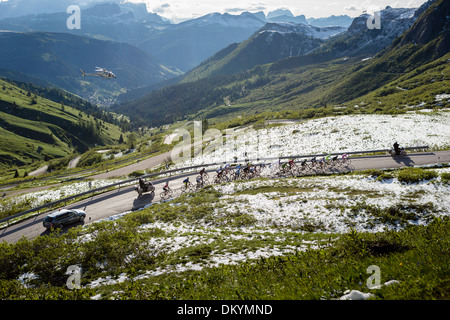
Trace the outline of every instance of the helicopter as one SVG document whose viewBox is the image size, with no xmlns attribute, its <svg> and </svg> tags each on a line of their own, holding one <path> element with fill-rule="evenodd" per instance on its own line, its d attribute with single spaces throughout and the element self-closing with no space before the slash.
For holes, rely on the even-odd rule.
<svg viewBox="0 0 450 320">
<path fill-rule="evenodd" d="M 111 79 L 116 78 L 116 75 L 112 72 L 104 68 L 100 67 L 96 67 L 95 72 L 97 73 L 85 73 L 81 68 L 80 70 L 82 74 L 83 77 L 88 76 L 98 76 L 107 79 Z"/>
</svg>

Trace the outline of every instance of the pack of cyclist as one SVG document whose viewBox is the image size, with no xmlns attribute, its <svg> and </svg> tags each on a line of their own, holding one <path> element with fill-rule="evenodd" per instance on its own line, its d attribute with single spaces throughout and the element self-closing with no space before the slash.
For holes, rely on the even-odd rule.
<svg viewBox="0 0 450 320">
<path fill-rule="evenodd" d="M 351 163 L 347 152 L 340 157 L 337 155 L 333 156 L 329 154 L 322 156 L 318 160 L 316 156 L 309 159 L 304 159 L 297 164 L 292 158 L 285 162 L 278 161 L 278 165 L 273 166 L 273 164 L 269 165 L 270 172 L 269 175 L 286 175 L 290 174 L 294 175 L 307 174 L 308 172 L 315 173 L 329 169 L 349 167 Z M 247 159 L 245 164 L 238 164 L 233 166 L 228 163 L 216 169 L 216 173 L 212 181 L 214 183 L 221 183 L 241 179 L 250 179 L 259 176 L 262 169 L 267 166 L 264 164 L 254 165 Z M 209 176 L 206 168 L 202 168 L 196 178 L 196 185 L 194 186 L 189 182 L 189 177 L 183 180 L 183 184 L 181 188 L 182 192 L 194 191 L 202 188 L 209 183 Z M 391 155 L 402 155 L 406 154 L 405 150 L 396 142 L 393 146 L 392 150 L 390 151 Z M 169 181 L 167 181 L 163 188 L 161 195 L 161 199 L 172 196 L 172 191 L 169 186 Z"/>
<path fill-rule="evenodd" d="M 343 154 L 339 159 L 339 156 L 332 156 L 329 154 L 318 159 L 314 157 L 309 160 L 305 158 L 297 164 L 292 157 L 286 162 L 278 161 L 278 166 L 268 165 L 268 167 L 274 175 L 295 175 L 307 173 L 309 171 L 325 170 L 326 167 L 341 166 L 350 165 L 350 160 L 347 154 Z M 258 176 L 262 169 L 266 167 L 265 164 L 254 165 L 248 161 L 244 164 L 238 164 L 233 166 L 228 163 L 223 166 L 218 167 L 212 180 L 213 183 L 220 183 L 243 179 L 250 179 Z M 185 178 L 183 181 L 181 189 L 182 193 L 187 192 L 192 192 L 200 189 L 209 184 L 209 175 L 205 168 L 202 168 L 196 178 L 195 185 L 191 184 L 189 177 Z M 161 194 L 161 199 L 166 198 L 172 195 L 172 191 L 169 186 L 169 181 L 167 181 L 163 188 L 163 192 Z"/>
</svg>

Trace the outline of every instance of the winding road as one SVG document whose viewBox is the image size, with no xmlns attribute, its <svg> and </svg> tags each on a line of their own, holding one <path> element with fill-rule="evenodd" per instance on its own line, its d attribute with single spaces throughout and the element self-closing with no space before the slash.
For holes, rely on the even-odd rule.
<svg viewBox="0 0 450 320">
<path fill-rule="evenodd" d="M 183 177 L 190 176 L 190 181 L 194 182 L 198 173 L 189 173 L 152 181 L 156 189 L 154 198 L 149 194 L 144 194 L 138 198 L 133 186 L 124 187 L 119 189 L 101 194 L 67 206 L 67 208 L 82 209 L 86 211 L 87 216 L 83 224 L 87 224 L 140 208 L 160 201 L 160 195 L 163 186 L 166 181 L 170 181 L 170 187 L 174 192 L 174 196 L 180 195 L 180 190 L 182 183 Z M 441 163 L 450 163 L 450 151 L 440 151 L 437 152 L 412 153 L 404 157 L 378 156 L 368 156 L 351 158 L 354 170 L 376 169 L 395 168 L 407 166 L 412 166 L 429 165 Z M 49 233 L 43 226 L 42 222 L 48 213 L 42 214 L 0 230 L 0 242 L 5 241 L 9 243 L 17 242 L 22 237 L 33 238 Z M 133 171 L 137 169 L 140 170 L 158 165 L 168 156 L 166 154 L 162 154 L 133 165 L 103 174 L 93 177 L 96 178 L 104 178 L 122 175 Z"/>
</svg>

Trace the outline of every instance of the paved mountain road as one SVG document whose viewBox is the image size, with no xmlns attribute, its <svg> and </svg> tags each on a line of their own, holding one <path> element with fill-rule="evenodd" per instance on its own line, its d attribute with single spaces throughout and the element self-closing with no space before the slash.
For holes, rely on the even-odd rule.
<svg viewBox="0 0 450 320">
<path fill-rule="evenodd" d="M 87 214 L 84 224 L 87 224 L 129 211 L 141 208 L 154 202 L 159 202 L 163 185 L 167 180 L 171 181 L 169 185 L 174 192 L 174 196 L 180 195 L 180 190 L 182 183 L 183 177 L 190 176 L 190 181 L 194 183 L 197 173 L 190 173 L 152 181 L 155 187 L 155 195 L 153 199 L 150 194 L 144 194 L 138 198 L 138 195 L 133 186 L 124 187 L 118 190 L 111 191 L 67 206 L 69 208 L 84 209 Z M 406 157 L 376 156 L 351 158 L 354 170 L 393 168 L 408 166 L 429 165 L 440 163 L 450 163 L 450 151 L 440 151 L 438 152 L 431 152 L 410 154 Z M 0 241 L 5 241 L 11 243 L 18 241 L 22 237 L 33 238 L 48 233 L 41 223 L 47 214 L 42 214 L 38 216 L 0 230 Z M 161 159 L 158 158 L 153 160 L 160 163 Z M 211 181 L 213 173 L 209 174 Z"/>
<path fill-rule="evenodd" d="M 133 164 L 117 169 L 113 170 L 103 173 L 95 175 L 88 177 L 91 179 L 105 179 L 125 176 L 132 172 L 137 171 L 143 171 L 147 169 L 156 167 L 164 163 L 164 162 L 171 154 L 171 152 L 165 152 L 167 153 L 160 154 L 150 158 L 145 159 Z"/>
</svg>

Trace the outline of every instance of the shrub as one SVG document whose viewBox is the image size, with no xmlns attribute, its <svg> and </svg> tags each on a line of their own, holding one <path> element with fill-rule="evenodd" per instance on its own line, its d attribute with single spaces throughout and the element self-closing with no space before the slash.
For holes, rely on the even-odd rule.
<svg viewBox="0 0 450 320">
<path fill-rule="evenodd" d="M 392 179 L 395 177 L 390 173 L 384 173 L 379 176 L 378 176 L 376 180 L 378 181 L 382 181 Z"/>
<path fill-rule="evenodd" d="M 397 177 L 400 182 L 407 183 L 418 183 L 422 181 L 429 180 L 436 178 L 438 176 L 436 172 L 435 171 L 418 168 L 406 168 L 399 171 Z"/>
<path fill-rule="evenodd" d="M 449 184 L 450 182 L 450 173 L 441 173 L 441 179 L 443 183 L 445 183 Z"/>
<path fill-rule="evenodd" d="M 103 160 L 101 155 L 95 152 L 90 152 L 83 155 L 82 156 L 79 161 L 77 165 L 77 167 L 88 167 L 101 162 Z"/>
<path fill-rule="evenodd" d="M 368 176 L 376 179 L 376 181 L 381 181 L 388 180 L 394 178 L 393 174 L 392 173 L 388 173 L 382 170 L 378 169 L 366 169 L 368 170 L 364 170 L 362 173 Z"/>
<path fill-rule="evenodd" d="M 383 171 L 379 169 L 369 169 L 362 171 L 362 173 L 369 177 L 376 178 L 383 174 Z"/>
<path fill-rule="evenodd" d="M 143 171 L 134 171 L 132 172 L 127 176 L 131 177 L 135 177 L 135 178 L 143 176 L 146 173 Z"/>
</svg>

